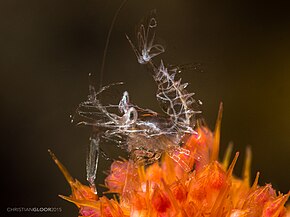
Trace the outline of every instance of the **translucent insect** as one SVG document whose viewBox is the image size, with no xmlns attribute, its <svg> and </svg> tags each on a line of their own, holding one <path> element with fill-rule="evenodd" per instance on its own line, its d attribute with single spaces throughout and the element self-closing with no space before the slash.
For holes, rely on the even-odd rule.
<svg viewBox="0 0 290 217">
<path fill-rule="evenodd" d="M 93 132 L 90 140 L 89 151 L 87 158 L 87 179 L 93 188 L 96 175 L 100 150 L 100 145 L 103 140 L 109 140 L 114 141 L 117 145 L 128 152 L 131 159 L 136 163 L 149 164 L 158 160 L 164 152 L 165 152 L 185 170 L 190 170 L 184 161 L 180 158 L 180 154 L 190 155 L 190 152 L 180 146 L 183 137 L 187 134 L 192 134 L 196 133 L 194 129 L 196 122 L 196 114 L 200 114 L 199 106 L 199 102 L 191 97 L 195 94 L 185 90 L 189 83 L 182 83 L 180 79 L 176 79 L 176 75 L 181 68 L 175 67 L 166 67 L 162 59 L 158 65 L 153 62 L 153 58 L 166 51 L 163 46 L 159 44 L 155 44 L 155 33 L 157 25 L 156 19 L 153 13 L 145 21 L 140 24 L 137 33 L 137 46 L 134 45 L 130 38 L 126 35 L 129 42 L 133 49 L 139 63 L 147 66 L 151 73 L 157 85 L 157 90 L 156 97 L 165 115 L 159 114 L 149 109 L 141 108 L 131 103 L 128 92 L 126 90 L 117 105 L 111 104 L 103 105 L 100 99 L 101 94 L 112 86 L 122 84 L 116 83 L 103 87 L 98 91 L 90 84 L 88 99 L 80 104 L 76 112 L 82 119 L 78 124 L 92 126 Z"/>
</svg>

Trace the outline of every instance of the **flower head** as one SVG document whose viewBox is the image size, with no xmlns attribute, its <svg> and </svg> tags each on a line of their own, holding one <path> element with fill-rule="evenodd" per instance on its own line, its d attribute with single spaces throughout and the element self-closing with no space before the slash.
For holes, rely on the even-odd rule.
<svg viewBox="0 0 290 217">
<path fill-rule="evenodd" d="M 71 197 L 61 196 L 64 199 L 74 203 L 79 207 L 81 216 L 100 217 L 98 216 L 111 217 L 125 217 L 129 216 L 136 217 L 150 216 L 154 217 L 177 216 L 183 217 L 208 216 L 214 217 L 218 216 L 241 217 L 259 216 L 268 217 L 280 217 L 290 215 L 284 206 L 288 199 L 290 192 L 284 195 L 275 191 L 269 183 L 264 186 L 258 186 L 258 182 L 259 172 L 251 185 L 250 182 L 250 172 L 251 152 L 248 148 L 246 157 L 243 175 L 242 179 L 236 178 L 233 174 L 233 170 L 238 157 L 238 152 L 230 164 L 229 159 L 231 147 L 230 145 L 222 163 L 217 161 L 219 145 L 219 139 L 221 115 L 221 108 L 215 131 L 211 131 L 205 126 L 198 125 L 197 134 L 190 135 L 186 138 L 181 150 L 190 150 L 189 156 L 182 151 L 176 155 L 186 164 L 190 167 L 190 171 L 186 171 L 178 162 L 170 157 L 165 153 L 160 161 L 146 167 L 143 165 L 139 165 L 131 160 L 122 160 L 113 162 L 110 169 L 109 174 L 105 180 L 105 184 L 111 193 L 116 193 L 118 199 L 108 199 L 105 195 L 99 198 L 90 187 L 83 185 L 79 182 L 70 176 L 65 168 L 56 158 L 51 152 L 51 154 L 54 160 L 64 174 L 72 189 L 72 193 Z"/>
</svg>

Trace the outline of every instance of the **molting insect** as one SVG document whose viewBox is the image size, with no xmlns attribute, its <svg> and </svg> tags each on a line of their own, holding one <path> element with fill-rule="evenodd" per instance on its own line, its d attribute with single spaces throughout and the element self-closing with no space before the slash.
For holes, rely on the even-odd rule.
<svg viewBox="0 0 290 217">
<path fill-rule="evenodd" d="M 157 90 L 156 97 L 164 113 L 163 115 L 148 109 L 141 108 L 131 103 L 128 92 L 124 92 L 118 105 L 113 104 L 103 105 L 100 99 L 101 94 L 112 86 L 122 84 L 117 83 L 102 87 L 98 92 L 91 84 L 89 87 L 89 95 L 86 101 L 79 104 L 76 113 L 81 119 L 78 125 L 87 125 L 92 126 L 93 130 L 90 140 L 89 151 L 87 158 L 87 179 L 93 188 L 96 175 L 100 150 L 100 145 L 103 140 L 112 140 L 120 147 L 128 152 L 130 159 L 137 163 L 148 164 L 152 163 L 158 160 L 164 152 L 165 152 L 185 170 L 191 170 L 181 158 L 179 154 L 190 155 L 190 151 L 179 146 L 183 137 L 187 134 L 195 134 L 196 115 L 200 113 L 199 107 L 200 103 L 193 98 L 194 93 L 188 92 L 186 89 L 189 83 L 182 83 L 180 79 L 176 79 L 176 75 L 181 69 L 177 67 L 167 67 L 161 59 L 159 64 L 154 63 L 153 58 L 166 51 L 163 46 L 155 43 L 155 31 L 157 26 L 157 22 L 155 16 L 149 16 L 139 27 L 137 33 L 137 43 L 136 47 L 127 34 L 126 36 L 140 64 L 146 65 L 157 85 Z"/>
</svg>

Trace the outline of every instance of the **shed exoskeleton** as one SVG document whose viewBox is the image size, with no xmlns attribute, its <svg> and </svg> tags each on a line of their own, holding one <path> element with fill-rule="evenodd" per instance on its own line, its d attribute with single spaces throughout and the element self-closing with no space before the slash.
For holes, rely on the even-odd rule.
<svg viewBox="0 0 290 217">
<path fill-rule="evenodd" d="M 180 79 L 176 79 L 176 75 L 180 69 L 176 67 L 167 67 L 162 60 L 159 64 L 154 63 L 153 58 L 166 51 L 163 46 L 159 44 L 155 44 L 155 31 L 157 26 L 157 22 L 153 13 L 144 21 L 140 25 L 137 32 L 137 47 L 126 34 L 126 36 L 140 64 L 146 65 L 157 85 L 157 90 L 156 97 L 164 113 L 163 115 L 148 109 L 141 108 L 131 103 L 129 99 L 129 93 L 125 91 L 118 105 L 109 104 L 103 105 L 99 96 L 113 85 L 117 85 L 122 83 L 117 83 L 106 86 L 97 91 L 90 84 L 88 99 L 80 104 L 75 113 L 82 118 L 78 124 L 92 126 L 93 130 L 90 140 L 89 151 L 87 157 L 87 179 L 93 188 L 96 175 L 100 150 L 100 144 L 103 139 L 113 141 L 120 147 L 128 152 L 130 159 L 139 164 L 149 164 L 157 161 L 161 156 L 165 152 L 185 170 L 191 170 L 186 164 L 178 155 L 182 154 L 190 156 L 190 151 L 185 149 L 180 146 L 182 139 L 186 134 L 195 134 L 196 115 L 200 113 L 199 106 L 199 102 L 192 97 L 194 93 L 188 92 L 186 88 L 189 83 L 182 83 Z"/>
</svg>

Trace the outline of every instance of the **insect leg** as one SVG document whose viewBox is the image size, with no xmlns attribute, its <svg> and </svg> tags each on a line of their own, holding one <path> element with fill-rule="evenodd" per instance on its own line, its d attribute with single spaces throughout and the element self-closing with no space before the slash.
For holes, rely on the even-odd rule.
<svg viewBox="0 0 290 217">
<path fill-rule="evenodd" d="M 106 161 L 110 161 L 111 163 L 115 161 L 116 160 L 107 155 L 103 149 L 101 148 L 99 149 L 100 151 L 101 158 L 102 156 Z"/>
<path fill-rule="evenodd" d="M 182 148 L 181 152 L 180 150 L 179 152 L 179 148 L 177 148 L 169 151 L 168 152 L 169 157 L 173 160 L 186 172 L 192 171 L 191 170 L 191 169 L 187 162 L 186 162 L 181 158 L 183 158 L 182 155 L 184 155 L 188 157 L 189 155 L 187 151 L 190 151 Z"/>
<path fill-rule="evenodd" d="M 99 134 L 94 134 L 90 139 L 89 149 L 88 152 L 86 162 L 86 166 L 87 180 L 90 184 L 91 187 L 95 192 L 97 195 L 97 189 L 95 185 L 95 182 L 98 164 L 100 149 L 99 145 L 100 141 L 100 137 Z"/>
</svg>

